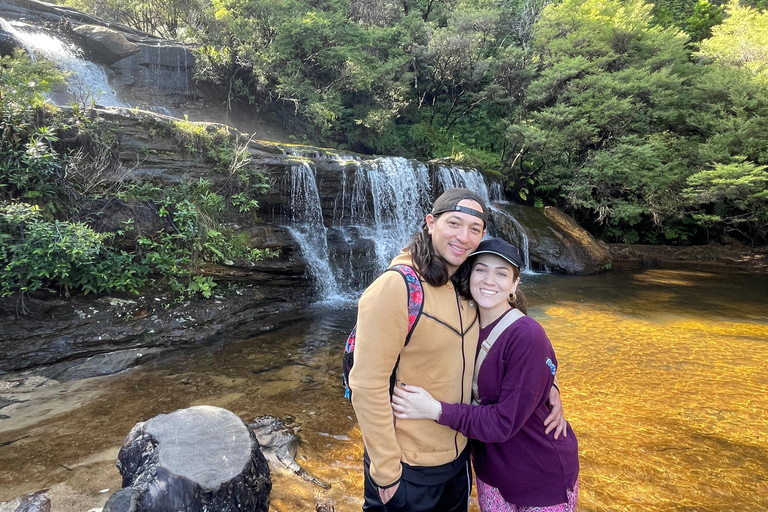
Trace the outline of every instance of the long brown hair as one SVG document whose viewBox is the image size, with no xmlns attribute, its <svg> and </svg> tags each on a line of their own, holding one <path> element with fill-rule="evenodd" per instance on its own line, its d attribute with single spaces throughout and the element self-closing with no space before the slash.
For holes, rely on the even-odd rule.
<svg viewBox="0 0 768 512">
<path fill-rule="evenodd" d="M 447 267 L 444 261 L 436 252 L 432 243 L 432 237 L 425 222 L 422 226 L 422 230 L 414 235 L 408 248 L 413 262 L 421 276 L 429 285 L 437 287 L 445 285 L 451 278 Z M 441 214 L 434 215 L 436 220 Z"/>
</svg>

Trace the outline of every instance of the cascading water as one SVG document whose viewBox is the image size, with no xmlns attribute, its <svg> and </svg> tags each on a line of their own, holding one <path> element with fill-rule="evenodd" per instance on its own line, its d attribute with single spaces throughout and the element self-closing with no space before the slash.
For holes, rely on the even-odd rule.
<svg viewBox="0 0 768 512">
<path fill-rule="evenodd" d="M 467 171 L 459 168 L 444 166 L 441 165 L 438 170 L 437 178 L 441 188 L 435 192 L 440 193 L 448 189 L 458 187 L 470 189 L 478 193 L 485 201 L 488 205 L 492 201 L 497 201 L 502 199 L 501 188 L 500 184 L 492 188 L 494 193 L 490 195 L 486 182 L 480 173 L 474 170 Z"/>
<path fill-rule="evenodd" d="M 357 193 L 371 196 L 373 208 L 372 220 L 367 209 L 367 201 L 358 199 L 357 204 L 361 207 L 351 215 L 351 224 L 362 227 L 371 227 L 373 241 L 376 248 L 376 255 L 379 269 L 383 271 L 392 259 L 406 244 L 409 237 L 419 229 L 429 208 L 431 187 L 429 181 L 428 169 L 424 164 L 402 158 L 379 158 L 363 166 L 365 172 L 358 174 L 355 182 L 358 188 Z"/>
<path fill-rule="evenodd" d="M 327 230 L 323 222 L 322 211 L 314 171 L 307 162 L 291 166 L 291 224 L 288 229 L 301 248 L 304 256 L 312 272 L 316 279 L 320 294 L 326 300 L 339 296 L 339 291 L 329 261 L 327 241 Z"/>
<path fill-rule="evenodd" d="M 509 220 L 512 224 L 514 228 L 513 232 L 517 235 L 517 239 L 512 241 L 517 244 L 521 252 L 523 259 L 523 267 L 520 272 L 527 273 L 533 273 L 530 267 L 530 262 L 529 239 L 524 226 L 510 214 L 504 210 L 491 206 L 491 210 L 496 214 L 500 215 Z"/>
<path fill-rule="evenodd" d="M 25 47 L 33 58 L 39 55 L 51 61 L 61 70 L 70 75 L 66 78 L 67 90 L 70 97 L 66 99 L 64 103 L 71 101 L 81 104 L 87 104 L 94 101 L 103 106 L 127 106 L 117 98 L 116 93 L 109 84 L 106 74 L 101 66 L 81 58 L 80 50 L 49 34 L 21 29 L 9 25 L 13 34 Z"/>
</svg>

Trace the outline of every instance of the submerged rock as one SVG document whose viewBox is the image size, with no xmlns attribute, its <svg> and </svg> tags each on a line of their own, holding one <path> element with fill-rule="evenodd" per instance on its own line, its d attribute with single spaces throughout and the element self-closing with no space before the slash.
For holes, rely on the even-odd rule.
<svg viewBox="0 0 768 512">
<path fill-rule="evenodd" d="M 124 442 L 119 454 L 117 465 L 123 479 L 123 488 L 112 495 L 105 506 L 104 512 L 165 512 L 178 510 L 200 512 L 268 511 L 271 482 L 268 466 L 256 437 L 238 417 L 225 409 L 209 406 L 196 406 L 157 416 L 147 421 L 135 425 Z"/>
<path fill-rule="evenodd" d="M 269 461 L 276 467 L 281 467 L 294 474 L 325 489 L 329 489 L 330 485 L 305 471 L 295 459 L 297 454 L 296 445 L 299 440 L 293 429 L 289 427 L 280 419 L 272 416 L 264 416 L 255 419 L 253 423 L 247 424 L 256 436 L 262 448 L 262 452 Z"/>
<path fill-rule="evenodd" d="M 51 508 L 51 504 L 50 500 L 45 494 L 48 490 L 41 490 L 17 498 L 8 502 L 4 502 L 0 503 L 0 512 L 50 512 Z"/>
</svg>

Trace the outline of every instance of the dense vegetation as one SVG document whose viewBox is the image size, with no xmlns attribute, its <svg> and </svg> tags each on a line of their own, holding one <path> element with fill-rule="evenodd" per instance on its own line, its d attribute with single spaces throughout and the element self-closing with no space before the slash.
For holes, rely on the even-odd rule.
<svg viewBox="0 0 768 512">
<path fill-rule="evenodd" d="M 764 127 L 768 126 L 768 19 L 762 0 L 746 3 L 699 0 L 660 0 L 655 6 L 642 0 L 401 0 L 70 0 L 73 5 L 140 29 L 199 44 L 198 79 L 220 84 L 231 102 L 240 102 L 282 123 L 301 141 L 334 146 L 366 153 L 397 154 L 420 158 L 449 157 L 467 164 L 503 172 L 509 197 L 536 205 L 557 204 L 607 241 L 682 243 L 735 238 L 752 243 L 765 243 L 768 220 L 768 138 Z"/>
<path fill-rule="evenodd" d="M 263 177 L 249 165 L 249 153 L 225 130 L 211 131 L 183 120 L 163 128 L 172 132 L 185 151 L 210 161 L 215 170 L 229 176 L 227 190 L 214 190 L 206 180 L 162 188 L 147 182 L 122 179 L 113 149 L 115 132 L 82 106 L 74 105 L 67 109 L 56 109 L 45 102 L 45 93 L 64 78 L 43 59 L 34 63 L 21 51 L 12 57 L 3 57 L 0 66 L 0 296 L 18 295 L 20 312 L 25 312 L 25 297 L 42 289 L 60 293 L 138 292 L 148 286 L 168 290 L 178 299 L 199 293 L 209 298 L 216 284 L 210 277 L 194 271 L 203 262 L 258 261 L 271 253 L 249 246 L 249 237 L 220 227 L 235 215 L 256 214 L 258 193 L 266 187 Z M 119 229 L 101 230 L 93 229 L 107 205 L 117 203 L 149 219 L 158 229 L 138 230 L 133 218 L 123 221 Z"/>
</svg>

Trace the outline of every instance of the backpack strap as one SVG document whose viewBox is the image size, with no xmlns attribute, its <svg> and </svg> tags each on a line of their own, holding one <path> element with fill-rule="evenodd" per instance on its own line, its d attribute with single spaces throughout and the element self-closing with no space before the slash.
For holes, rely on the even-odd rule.
<svg viewBox="0 0 768 512">
<path fill-rule="evenodd" d="M 424 300 L 423 287 L 417 273 L 411 266 L 403 264 L 398 264 L 387 269 L 387 271 L 396 271 L 402 275 L 406 283 L 408 295 L 408 329 L 404 345 L 407 345 L 410 340 L 411 335 L 422 313 Z M 354 351 L 356 339 L 356 326 L 355 324 L 346 342 L 343 360 L 343 382 L 345 390 L 345 397 L 351 400 L 351 389 L 348 382 L 348 376 L 354 363 Z M 399 355 L 390 378 L 390 395 L 392 395 L 396 381 L 396 373 L 400 358 Z"/>
<path fill-rule="evenodd" d="M 406 283 L 408 290 L 408 330 L 404 345 L 407 345 L 410 340 L 411 335 L 423 311 L 423 304 L 424 300 L 423 287 L 419 277 L 416 272 L 411 266 L 403 264 L 399 264 L 386 269 L 389 271 L 396 271 L 402 275 Z"/>
<path fill-rule="evenodd" d="M 525 316 L 521 311 L 515 308 L 505 314 L 493 329 L 487 338 L 483 341 L 476 359 L 472 387 L 472 403 L 476 405 L 480 405 L 480 397 L 478 389 L 478 378 L 480 369 L 488 353 L 501 334 L 517 320 Z"/>
<path fill-rule="evenodd" d="M 420 280 L 414 269 L 410 266 L 403 264 L 398 264 L 387 269 L 387 271 L 396 271 L 402 275 L 406 283 L 408 290 L 408 331 L 405 340 L 404 347 L 409 343 L 413 330 L 419 319 L 423 310 L 423 304 L 424 300 L 423 293 L 423 288 Z M 397 368 L 399 367 L 400 356 L 399 354 L 390 378 L 389 392 L 392 397 L 396 383 Z"/>
</svg>

